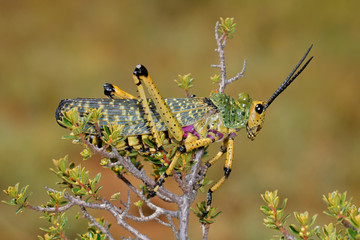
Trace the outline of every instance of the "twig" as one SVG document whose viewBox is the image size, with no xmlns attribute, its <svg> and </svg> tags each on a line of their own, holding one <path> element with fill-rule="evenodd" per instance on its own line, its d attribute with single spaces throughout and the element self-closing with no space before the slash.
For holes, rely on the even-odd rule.
<svg viewBox="0 0 360 240">
<path fill-rule="evenodd" d="M 192 189 L 191 190 L 195 189 L 197 188 L 193 188 L 196 186 L 197 182 L 201 181 L 203 179 L 200 179 L 201 177 L 204 178 L 204 176 L 200 176 L 199 173 L 200 168 L 202 163 L 201 160 L 204 153 L 204 148 L 201 148 L 197 150 L 194 161 L 195 161 L 195 164 L 193 166 L 189 175 L 189 179 L 186 179 L 188 183 L 188 187 L 189 185 Z"/>
<path fill-rule="evenodd" d="M 129 188 L 132 191 L 151 209 L 155 211 L 160 211 L 164 212 L 161 214 L 165 214 L 168 215 L 172 217 L 178 217 L 177 212 L 166 210 L 155 205 L 151 203 L 152 202 L 148 199 L 136 188 L 121 174 L 118 174 L 117 177 L 123 181 Z"/>
<path fill-rule="evenodd" d="M 208 238 L 209 228 L 210 230 L 210 224 L 202 224 L 201 226 L 203 237 L 202 239 L 205 240 Z"/>
<path fill-rule="evenodd" d="M 128 230 L 128 231 L 139 239 L 144 240 L 148 240 L 148 238 L 130 225 L 124 220 L 126 216 L 124 216 L 126 212 L 123 212 L 111 203 L 104 199 L 102 203 L 93 203 L 87 202 L 83 200 L 78 197 L 74 197 L 69 194 L 68 192 L 64 192 L 64 198 L 68 200 L 70 205 L 72 206 L 77 205 L 81 207 L 95 209 L 102 209 L 107 211 L 111 213 L 116 220 L 118 225 L 119 225 Z M 50 191 L 55 192 L 57 191 L 50 188 L 47 188 Z M 50 210 L 46 208 L 42 210 L 38 207 L 41 211 L 47 211 Z M 56 211 L 60 211 L 58 210 L 53 210 Z"/>
<path fill-rule="evenodd" d="M 106 235 L 109 240 L 113 240 L 114 239 L 108 230 L 108 229 L 98 223 L 95 218 L 88 213 L 85 207 L 81 206 L 81 210 L 86 218 L 89 219 L 90 222 L 96 227 L 104 234 Z"/>
<path fill-rule="evenodd" d="M 244 76 L 245 71 L 246 67 L 246 60 L 244 60 L 243 67 L 241 71 L 242 72 L 237 73 L 233 78 L 227 79 L 226 67 L 225 60 L 225 53 L 224 49 L 226 45 L 227 36 L 225 32 L 220 36 L 219 35 L 219 22 L 217 22 L 215 26 L 215 37 L 217 45 L 217 48 L 214 50 L 218 53 L 219 57 L 219 60 L 220 64 L 212 64 L 211 67 L 221 68 L 220 69 L 220 73 L 221 78 L 219 84 L 219 92 L 224 92 L 226 85 L 227 85 L 236 80 Z"/>
<path fill-rule="evenodd" d="M 342 219 L 341 223 L 347 228 L 349 228 L 356 232 L 359 230 L 350 223 L 350 222 L 345 219 Z"/>
<path fill-rule="evenodd" d="M 116 166 L 121 165 L 136 178 L 140 180 L 145 184 L 152 187 L 155 185 L 155 182 L 146 175 L 145 172 L 138 169 L 133 165 L 129 158 L 124 157 L 120 155 L 116 148 L 112 147 L 112 151 L 107 153 L 106 149 L 97 147 L 87 141 L 85 141 L 85 143 L 92 151 L 101 155 L 106 158 L 113 159 L 117 159 L 118 161 L 114 163 L 108 163 L 106 166 L 110 168 Z M 179 201 L 179 196 L 163 188 L 159 188 L 157 194 L 161 199 L 163 196 L 163 200 L 170 202 Z"/>
<path fill-rule="evenodd" d="M 39 206 L 27 205 L 26 207 L 31 209 L 34 210 L 42 212 L 62 212 L 66 211 L 72 207 L 73 205 L 74 207 L 74 203 L 71 202 L 61 207 L 43 207 Z"/>
</svg>

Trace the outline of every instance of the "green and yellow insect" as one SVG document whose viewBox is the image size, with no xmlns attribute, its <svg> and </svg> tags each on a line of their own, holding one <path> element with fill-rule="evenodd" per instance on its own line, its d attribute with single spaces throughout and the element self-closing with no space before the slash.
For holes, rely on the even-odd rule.
<svg viewBox="0 0 360 240">
<path fill-rule="evenodd" d="M 212 199 L 212 193 L 218 189 L 227 179 L 231 171 L 234 154 L 234 138 L 239 130 L 245 128 L 249 139 L 254 140 L 262 127 L 266 111 L 275 98 L 291 84 L 295 79 L 306 67 L 312 59 L 312 57 L 300 68 L 312 47 L 311 45 L 305 54 L 283 83 L 273 94 L 268 101 L 253 101 L 247 93 L 242 93 L 235 99 L 224 93 L 212 93 L 210 97 L 172 98 L 164 99 L 160 93 L 145 67 L 141 65 L 137 65 L 133 73 L 133 79 L 140 95 L 139 99 L 123 91 L 115 85 L 109 84 L 104 84 L 104 94 L 110 98 L 103 99 L 92 98 L 62 99 L 56 111 L 56 118 L 59 123 L 65 112 L 76 108 L 81 116 L 91 109 L 102 109 L 102 115 L 99 121 L 100 129 L 112 123 L 123 126 L 121 134 L 124 138 L 116 147 L 118 151 L 134 151 L 144 154 L 155 154 L 159 152 L 165 152 L 170 147 L 177 149 L 174 154 L 166 171 L 160 176 L 148 196 L 154 196 L 165 180 L 172 173 L 181 154 L 203 147 L 217 141 L 222 141 L 220 151 L 204 165 L 208 168 L 222 156 L 226 154 L 224 169 L 224 176 L 208 190 L 207 201 L 207 212 L 210 208 Z M 147 99 L 143 84 L 149 95 Z"/>
</svg>

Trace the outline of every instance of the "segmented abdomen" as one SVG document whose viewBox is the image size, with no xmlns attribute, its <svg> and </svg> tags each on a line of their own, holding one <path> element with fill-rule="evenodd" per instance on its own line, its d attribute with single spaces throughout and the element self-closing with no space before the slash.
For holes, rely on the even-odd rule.
<svg viewBox="0 0 360 240">
<path fill-rule="evenodd" d="M 75 99 L 62 99 L 56 111 L 56 119 L 60 120 L 62 116 L 62 111 L 67 111 L 76 107 L 81 116 L 90 109 L 102 109 L 103 114 L 100 120 L 100 125 L 108 125 L 108 122 L 112 122 L 124 126 L 122 133 L 123 136 L 150 134 L 151 132 L 146 123 L 146 119 L 141 102 L 137 99 L 110 99 L 88 98 L 79 98 Z M 215 108 L 209 99 L 203 98 L 170 98 L 165 100 L 168 105 L 181 126 L 188 126 L 193 124 L 208 116 L 209 112 Z M 167 129 L 165 123 L 161 120 L 160 116 L 151 99 L 148 99 L 149 104 L 156 127 L 158 131 L 166 131 Z"/>
</svg>

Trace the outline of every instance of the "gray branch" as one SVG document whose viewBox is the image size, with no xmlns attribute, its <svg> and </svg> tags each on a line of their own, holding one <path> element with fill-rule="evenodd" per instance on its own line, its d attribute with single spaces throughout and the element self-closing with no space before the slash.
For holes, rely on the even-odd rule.
<svg viewBox="0 0 360 240">
<path fill-rule="evenodd" d="M 243 66 L 241 72 L 237 73 L 233 78 L 227 79 L 226 67 L 225 60 L 225 53 L 224 49 L 226 45 L 227 38 L 225 33 L 220 36 L 219 35 L 219 22 L 217 22 L 215 26 L 215 37 L 217 45 L 217 48 L 214 50 L 218 53 L 219 57 L 219 60 L 220 64 L 212 64 L 211 67 L 219 68 L 220 70 L 220 77 L 219 88 L 219 92 L 224 92 L 226 85 L 227 85 L 236 80 L 244 76 L 245 71 L 246 67 L 246 60 L 244 60 Z"/>
<path fill-rule="evenodd" d="M 95 218 L 88 213 L 85 207 L 82 206 L 80 207 L 82 212 L 83 212 L 83 214 L 92 224 L 93 225 L 98 228 L 101 232 L 105 234 L 109 240 L 113 240 L 114 239 L 108 230 L 108 228 L 106 228 L 98 223 Z"/>
</svg>

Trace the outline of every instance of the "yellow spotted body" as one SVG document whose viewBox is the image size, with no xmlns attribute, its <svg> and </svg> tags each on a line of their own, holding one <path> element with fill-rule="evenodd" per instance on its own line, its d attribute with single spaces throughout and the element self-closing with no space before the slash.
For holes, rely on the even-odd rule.
<svg viewBox="0 0 360 240">
<path fill-rule="evenodd" d="M 122 136 L 127 137 L 127 141 L 124 141 L 119 144 L 119 150 L 123 150 L 128 147 L 133 147 L 137 150 L 148 147 L 143 140 L 148 139 L 151 141 L 155 141 L 147 121 L 145 111 L 139 99 L 106 99 L 84 98 L 77 99 L 65 99 L 60 102 L 56 115 L 57 120 L 61 120 L 62 116 L 61 112 L 70 110 L 76 108 L 80 115 L 83 115 L 91 109 L 101 109 L 102 115 L 99 121 L 100 126 L 108 125 L 109 123 L 123 126 Z M 207 126 L 211 123 L 220 130 L 225 131 L 221 123 L 221 119 L 215 107 L 207 102 L 207 98 L 171 98 L 164 100 L 173 114 L 180 126 L 181 127 L 192 125 L 197 129 L 202 138 L 206 137 Z M 168 128 L 157 111 L 152 99 L 147 99 L 153 121 L 161 140 L 161 145 L 167 146 L 175 143 L 178 144 L 180 143 L 168 133 Z M 94 133 L 94 129 L 89 126 L 89 133 Z M 151 152 L 155 152 L 157 149 L 151 149 Z"/>
</svg>

